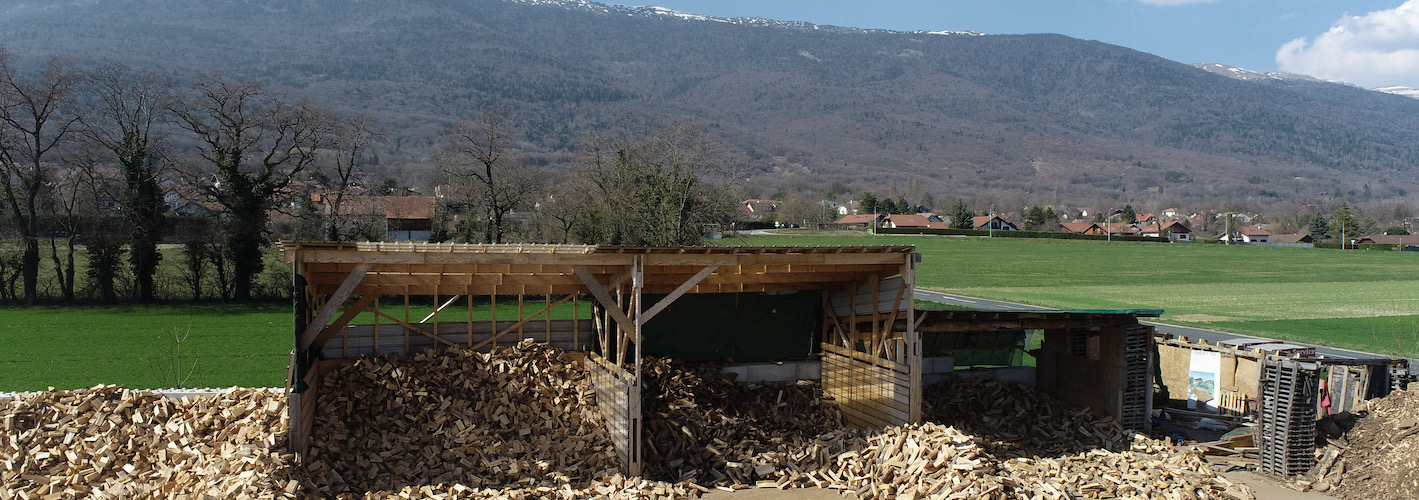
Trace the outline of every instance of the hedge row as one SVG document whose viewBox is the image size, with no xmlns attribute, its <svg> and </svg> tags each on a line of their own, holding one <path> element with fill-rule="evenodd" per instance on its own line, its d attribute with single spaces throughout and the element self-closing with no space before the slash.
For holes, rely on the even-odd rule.
<svg viewBox="0 0 1419 500">
<path fill-rule="evenodd" d="M 1073 239 L 1080 240 L 1155 242 L 1166 243 L 1170 241 L 1165 237 L 1123 236 L 1090 235 L 1064 232 L 1040 231 L 995 231 L 968 229 L 939 229 L 917 228 L 879 228 L 876 232 L 880 234 L 912 234 L 935 235 L 976 236 L 987 236 L 1011 238 Z"/>
</svg>

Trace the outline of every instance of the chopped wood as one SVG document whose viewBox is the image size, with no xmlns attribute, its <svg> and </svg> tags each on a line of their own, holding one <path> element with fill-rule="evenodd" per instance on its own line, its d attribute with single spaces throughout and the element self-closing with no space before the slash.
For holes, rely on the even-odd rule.
<svg viewBox="0 0 1419 500">
<path fill-rule="evenodd" d="M 867 431 L 842 427 L 842 416 L 814 381 L 778 385 L 737 383 L 715 370 L 658 359 L 644 363 L 643 452 L 647 478 L 624 477 L 586 370 L 553 347 L 525 342 L 482 354 L 465 349 L 433 350 L 410 356 L 367 356 L 333 369 L 321 382 L 310 456 L 298 467 L 286 449 L 286 398 L 277 391 L 238 389 L 213 397 L 173 401 L 151 393 L 106 386 L 78 391 L 51 391 L 0 402 L 0 498 L 604 498 L 691 498 L 716 489 L 821 487 L 863 498 L 1252 498 L 1251 491 L 1217 476 L 1197 452 L 1119 430 L 1114 422 L 1061 404 L 1025 388 L 991 381 L 961 382 L 928 391 L 932 422 Z M 1345 466 L 1337 459 L 1327 477 Z"/>
</svg>

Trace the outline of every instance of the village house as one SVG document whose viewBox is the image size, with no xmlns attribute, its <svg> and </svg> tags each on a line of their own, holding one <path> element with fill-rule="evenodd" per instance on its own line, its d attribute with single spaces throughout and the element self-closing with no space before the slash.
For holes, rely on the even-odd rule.
<svg viewBox="0 0 1419 500">
<path fill-rule="evenodd" d="M 380 233 L 385 240 L 394 241 L 428 241 L 432 231 L 435 212 L 436 198 L 419 196 L 359 196 L 345 198 L 341 208 L 342 216 L 346 218 L 349 226 L 362 226 L 370 228 L 370 233 Z M 328 205 L 324 210 L 329 211 Z"/>
<path fill-rule="evenodd" d="M 877 222 L 884 216 L 877 214 L 852 214 L 841 217 L 836 223 L 846 228 L 874 228 L 878 226 Z"/>
<path fill-rule="evenodd" d="M 746 220 L 753 221 L 758 221 L 772 219 L 775 212 L 780 201 L 776 200 L 760 199 L 746 199 L 741 202 L 739 208 L 740 213 Z"/>
<path fill-rule="evenodd" d="M 913 228 L 946 229 L 950 226 L 940 218 L 933 215 L 929 216 L 924 214 L 898 214 L 896 215 L 887 215 L 883 216 L 879 227 L 890 228 Z"/>
<path fill-rule="evenodd" d="M 1064 231 L 1069 233 L 1091 235 L 1102 235 L 1106 233 L 1096 223 L 1088 222 L 1069 222 L 1060 224 Z"/>
<path fill-rule="evenodd" d="M 972 218 L 972 228 L 979 230 L 1016 231 L 1020 230 L 1016 225 L 998 216 L 986 215 L 988 216 L 977 216 Z"/>
</svg>

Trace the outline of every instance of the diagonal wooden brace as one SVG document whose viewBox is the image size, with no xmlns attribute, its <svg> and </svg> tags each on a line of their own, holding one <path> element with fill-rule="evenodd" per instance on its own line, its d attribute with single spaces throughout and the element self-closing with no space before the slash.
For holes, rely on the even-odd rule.
<svg viewBox="0 0 1419 500">
<path fill-rule="evenodd" d="M 337 289 L 330 297 L 302 334 L 297 345 L 304 349 L 312 345 L 321 332 L 325 329 L 326 325 L 334 316 L 359 283 L 372 267 L 372 263 L 361 263 L 356 266 Z"/>
</svg>

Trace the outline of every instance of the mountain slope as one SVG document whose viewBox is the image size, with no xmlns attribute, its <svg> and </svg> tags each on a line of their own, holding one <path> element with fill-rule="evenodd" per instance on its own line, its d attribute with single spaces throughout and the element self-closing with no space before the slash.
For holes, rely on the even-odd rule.
<svg viewBox="0 0 1419 500">
<path fill-rule="evenodd" d="M 58 52 L 92 64 L 113 59 L 160 67 L 183 79 L 200 69 L 259 79 L 290 92 L 311 95 L 334 108 L 375 110 L 391 130 L 380 154 L 384 165 L 408 173 L 427 172 L 427 158 L 451 122 L 490 105 L 509 108 L 535 162 L 564 162 L 589 129 L 643 131 L 673 120 L 691 119 L 723 139 L 737 159 L 750 167 L 764 196 L 781 187 L 817 190 L 876 189 L 913 180 L 936 196 L 1007 196 L 1022 203 L 1089 203 L 1113 200 L 1309 199 L 1372 184 L 1374 198 L 1399 197 L 1419 185 L 1419 100 L 1319 82 L 1237 80 L 1120 47 L 1050 35 L 989 36 L 873 31 L 758 20 L 715 20 L 652 9 L 625 9 L 578 1 L 511 2 L 496 0 L 304 1 L 49 0 L 0 2 L 0 44 L 32 60 Z"/>
</svg>

